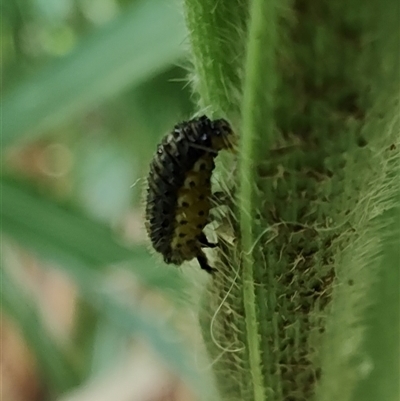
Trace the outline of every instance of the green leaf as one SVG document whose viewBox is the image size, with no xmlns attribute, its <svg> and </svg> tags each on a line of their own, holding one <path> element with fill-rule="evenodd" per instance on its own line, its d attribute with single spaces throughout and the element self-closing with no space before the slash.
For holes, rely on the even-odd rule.
<svg viewBox="0 0 400 401">
<path fill-rule="evenodd" d="M 160 0 L 146 0 L 136 4 L 120 17 L 85 40 L 67 57 L 54 63 L 20 85 L 3 98 L 3 119 L 2 124 L 3 146 L 9 145 L 17 140 L 39 134 L 83 113 L 92 107 L 117 94 L 128 87 L 138 85 L 175 62 L 184 55 L 183 43 L 186 33 L 179 8 L 174 4 Z"/>
<path fill-rule="evenodd" d="M 118 242 L 116 237 L 108 227 L 89 218 L 82 213 L 71 207 L 67 207 L 52 201 L 26 186 L 4 177 L 1 184 L 2 198 L 1 216 L 2 220 L 2 231 L 47 258 L 57 261 L 68 273 L 73 275 L 75 280 L 82 281 L 91 280 L 95 270 L 98 274 L 111 264 L 125 262 L 128 268 L 146 285 L 168 291 L 175 291 L 183 287 L 183 282 L 178 270 L 170 266 L 155 267 L 155 261 L 150 256 L 144 247 L 127 248 Z"/>
</svg>

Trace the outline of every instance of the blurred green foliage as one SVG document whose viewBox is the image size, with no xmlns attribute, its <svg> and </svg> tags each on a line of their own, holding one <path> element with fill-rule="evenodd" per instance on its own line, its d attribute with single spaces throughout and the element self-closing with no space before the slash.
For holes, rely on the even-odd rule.
<svg viewBox="0 0 400 401">
<path fill-rule="evenodd" d="M 186 285 L 176 269 L 162 265 L 149 254 L 146 245 L 122 234 L 126 231 L 126 219 L 131 213 L 140 217 L 131 224 L 131 229 L 142 232 L 141 203 L 147 164 L 160 137 L 178 120 L 188 118 L 194 112 L 186 79 L 185 28 L 180 8 L 160 0 L 4 0 L 2 12 L 2 117 L 2 217 L 3 249 L 8 254 L 15 252 L 14 241 L 44 260 L 50 260 L 65 271 L 79 289 L 80 298 L 73 336 L 67 350 L 52 341 L 29 294 L 13 275 L 13 259 L 3 256 L 2 307 L 6 314 L 16 322 L 26 342 L 35 354 L 39 372 L 50 396 L 54 397 L 82 383 L 93 373 L 100 371 L 105 363 L 109 365 L 135 334 L 145 337 L 171 368 L 199 389 L 202 379 L 196 375 L 184 348 L 168 339 L 177 337 L 170 326 L 160 327 L 156 314 L 136 309 L 125 309 L 103 288 L 109 274 L 119 266 L 126 270 L 147 288 L 162 292 L 174 302 L 182 295 Z"/>
</svg>

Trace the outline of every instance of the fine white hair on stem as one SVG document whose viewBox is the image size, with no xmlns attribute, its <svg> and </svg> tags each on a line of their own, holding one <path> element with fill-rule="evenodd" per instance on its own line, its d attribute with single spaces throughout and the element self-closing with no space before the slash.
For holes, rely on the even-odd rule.
<svg viewBox="0 0 400 401">
<path fill-rule="evenodd" d="M 239 276 L 239 270 L 236 270 L 235 275 L 229 288 L 227 292 L 224 296 L 221 302 L 218 307 L 215 311 L 212 317 L 210 324 L 210 335 L 213 342 L 217 347 L 223 351 L 223 353 L 227 352 L 228 353 L 234 353 L 242 351 L 245 347 L 236 348 L 232 349 L 226 348 L 219 343 L 218 342 L 214 335 L 214 331 L 213 330 L 215 321 L 218 314 L 231 292 Z M 221 357 L 222 355 L 218 356 Z"/>
<path fill-rule="evenodd" d="M 226 350 L 224 350 L 217 355 L 212 361 L 204 366 L 200 366 L 198 358 L 198 341 L 195 341 L 194 347 L 195 345 L 194 359 L 195 365 L 199 372 L 205 372 L 210 370 L 223 356 L 226 352 Z M 193 312 L 194 317 L 196 317 L 195 313 Z"/>
<path fill-rule="evenodd" d="M 139 178 L 135 180 L 133 184 L 131 184 L 130 188 L 134 188 L 137 184 L 143 180 L 145 179 L 143 177 L 139 177 Z"/>
</svg>

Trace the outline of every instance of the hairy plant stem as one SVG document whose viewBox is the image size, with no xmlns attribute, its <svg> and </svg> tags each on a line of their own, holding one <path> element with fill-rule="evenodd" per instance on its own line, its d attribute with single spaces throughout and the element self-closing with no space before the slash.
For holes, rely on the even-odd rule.
<svg viewBox="0 0 400 401">
<path fill-rule="evenodd" d="M 219 27 L 214 15 L 203 8 L 209 1 L 186 0 L 187 16 L 194 56 L 195 85 L 201 96 L 200 105 L 231 119 L 240 134 L 238 180 L 234 196 L 228 191 L 225 213 L 217 213 L 219 246 L 214 264 L 218 271 L 210 282 L 201 315 L 204 339 L 209 350 L 223 400 L 270 401 L 336 400 L 351 401 L 363 367 L 362 351 L 363 321 L 380 258 L 380 244 L 376 237 L 380 224 L 373 220 L 393 205 L 393 188 L 398 172 L 394 158 L 399 157 L 398 118 L 398 96 L 391 96 L 399 83 L 399 37 L 393 34 L 399 23 L 398 15 L 391 12 L 395 0 L 365 2 L 354 0 L 336 2 L 307 0 L 281 2 L 253 0 L 249 9 L 248 31 L 238 34 L 238 25 L 221 22 Z M 227 48 L 247 50 L 246 56 L 239 52 L 234 64 L 226 63 Z M 219 1 L 221 18 L 228 9 L 227 1 Z M 241 116 L 239 124 L 231 116 Z M 235 0 L 232 13 L 239 9 Z"/>
<path fill-rule="evenodd" d="M 239 107 L 241 87 L 241 74 L 245 40 L 244 36 L 248 13 L 247 6 L 248 0 L 185 0 L 184 5 L 184 10 L 187 23 L 190 33 L 189 39 L 191 44 L 192 60 L 195 72 L 191 78 L 194 89 L 199 96 L 199 105 L 202 112 L 206 112 L 210 116 L 233 116 L 239 113 Z"/>
<path fill-rule="evenodd" d="M 275 22 L 275 1 L 256 0 L 252 2 L 250 16 L 247 57 L 245 64 L 242 116 L 239 177 L 240 185 L 238 195 L 238 208 L 240 212 L 240 225 L 242 257 L 243 302 L 245 315 L 246 333 L 250 368 L 255 401 L 265 401 L 264 379 L 261 367 L 262 365 L 258 309 L 255 291 L 254 270 L 261 268 L 258 264 L 259 256 L 255 255 L 259 250 L 255 244 L 259 229 L 256 216 L 261 207 L 260 193 L 256 191 L 255 184 L 257 179 L 255 168 L 264 157 L 263 150 L 268 149 L 269 145 L 273 140 L 273 100 L 276 83 L 275 78 L 276 31 Z M 270 45 L 265 49 L 265 42 Z"/>
</svg>

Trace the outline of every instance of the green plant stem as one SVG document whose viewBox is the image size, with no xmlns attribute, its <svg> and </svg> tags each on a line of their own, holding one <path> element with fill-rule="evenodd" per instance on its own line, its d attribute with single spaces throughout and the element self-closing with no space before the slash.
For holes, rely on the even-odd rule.
<svg viewBox="0 0 400 401">
<path fill-rule="evenodd" d="M 398 18 L 387 12 L 394 0 L 385 0 L 387 8 L 355 0 L 338 2 L 305 0 L 287 3 L 254 0 L 251 5 L 246 47 L 247 59 L 242 59 L 244 84 L 235 89 L 244 96 L 239 101 L 241 118 L 238 179 L 239 187 L 234 201 L 229 200 L 224 216 L 219 219 L 219 247 L 214 265 L 218 271 L 210 284 L 201 317 L 204 335 L 224 400 L 256 401 L 311 400 L 317 392 L 319 400 L 354 401 L 353 392 L 359 378 L 363 318 L 371 284 L 375 278 L 379 249 L 375 242 L 376 228 L 370 221 L 392 205 L 389 199 L 395 172 L 388 160 L 398 156 L 398 147 L 391 116 L 398 104 L 389 100 L 398 72 L 398 47 L 393 34 Z M 198 90 L 212 110 L 224 110 L 224 80 L 213 75 L 218 65 L 224 65 L 224 52 L 206 53 L 214 44 L 201 43 L 202 48 L 192 49 L 198 60 L 195 64 L 199 89 L 204 85 L 216 96 Z M 191 38 L 193 47 L 205 40 L 217 42 L 223 34 L 216 24 L 211 37 Z M 347 338 L 350 352 L 341 352 Z M 201 25 L 208 16 L 192 20 Z M 191 35 L 196 37 L 202 30 L 193 28 Z"/>
<path fill-rule="evenodd" d="M 267 149 L 273 138 L 273 99 L 275 87 L 275 55 L 276 45 L 275 16 L 275 5 L 273 1 L 255 0 L 252 4 L 250 18 L 248 45 L 248 51 L 245 68 L 242 114 L 240 174 L 240 187 L 238 199 L 240 213 L 241 243 L 243 254 L 242 263 L 243 293 L 243 301 L 245 314 L 246 336 L 248 347 L 249 362 L 254 389 L 254 401 L 265 401 L 264 380 L 261 368 L 262 360 L 261 356 L 262 352 L 259 337 L 259 320 L 255 290 L 254 269 L 258 269 L 255 243 L 257 235 L 256 214 L 261 208 L 261 199 L 255 188 L 256 176 L 255 168 L 263 155 L 260 149 Z"/>
<path fill-rule="evenodd" d="M 199 96 L 199 107 L 210 116 L 226 116 L 239 112 L 239 106 L 241 74 L 245 40 L 244 34 L 247 21 L 247 1 L 235 0 L 185 0 L 184 9 L 186 21 L 190 34 L 189 38 L 191 43 L 192 60 L 196 73 L 192 77 L 193 85 Z"/>
</svg>

